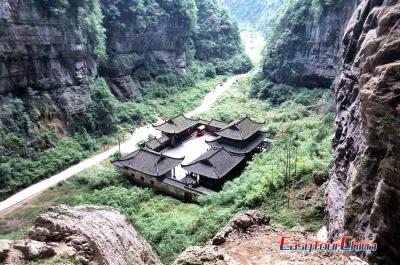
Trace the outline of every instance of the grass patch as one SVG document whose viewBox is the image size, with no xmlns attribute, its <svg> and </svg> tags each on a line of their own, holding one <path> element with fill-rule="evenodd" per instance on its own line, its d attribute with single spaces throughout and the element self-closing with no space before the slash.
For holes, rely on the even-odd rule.
<svg viewBox="0 0 400 265">
<path fill-rule="evenodd" d="M 237 83 L 222 97 L 211 111 L 201 116 L 205 118 L 214 118 L 227 121 L 247 115 L 254 120 L 267 122 L 265 130 L 273 141 L 266 152 L 258 155 L 249 163 L 241 176 L 226 184 L 222 192 L 212 196 L 201 198 L 200 205 L 186 204 L 172 198 L 156 194 L 150 190 L 133 186 L 115 172 L 110 163 L 105 162 L 82 173 L 42 196 L 51 196 L 45 199 L 55 204 L 60 203 L 55 197 L 59 197 L 58 192 L 65 191 L 63 202 L 72 205 L 93 204 L 111 206 L 127 215 L 141 234 L 148 240 L 155 249 L 164 263 L 169 264 L 188 246 L 205 244 L 237 212 L 250 209 L 259 209 L 270 215 L 274 224 L 280 224 L 287 227 L 302 226 L 306 229 L 314 231 L 321 227 L 323 220 L 323 207 L 320 203 L 324 187 L 316 187 L 312 180 L 315 174 L 327 174 L 331 165 L 332 153 L 330 145 L 330 138 L 333 131 L 333 113 L 318 112 L 295 100 L 301 95 L 308 98 L 313 91 L 300 90 L 293 92 L 293 96 L 278 106 L 268 101 L 249 98 L 248 86 L 251 81 L 251 76 Z M 285 162 L 285 155 L 288 150 L 297 150 L 296 162 L 293 153 L 290 163 Z M 288 167 L 291 173 L 287 175 Z M 39 196 L 38 200 L 43 201 Z"/>
<path fill-rule="evenodd" d="M 192 87 L 180 87 L 163 85 L 153 82 L 147 83 L 144 89 L 146 91 L 143 97 L 143 101 L 138 104 L 136 104 L 138 109 L 146 109 L 156 117 L 158 116 L 166 118 L 173 117 L 191 111 L 200 105 L 205 95 L 215 88 L 219 84 L 224 82 L 228 77 L 223 76 L 219 76 L 211 79 L 205 79 L 197 82 Z"/>
</svg>

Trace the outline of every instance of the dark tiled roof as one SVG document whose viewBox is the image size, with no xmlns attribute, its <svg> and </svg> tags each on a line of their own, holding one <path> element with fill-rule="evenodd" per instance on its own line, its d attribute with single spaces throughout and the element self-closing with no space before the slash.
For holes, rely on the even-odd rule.
<svg viewBox="0 0 400 265">
<path fill-rule="evenodd" d="M 198 122 L 200 125 L 208 125 L 209 123 L 209 121 L 201 119 L 199 119 Z"/>
<path fill-rule="evenodd" d="M 122 168 L 130 169 L 152 176 L 162 176 L 171 170 L 179 165 L 185 158 L 175 158 L 169 157 L 145 148 L 146 149 L 141 149 L 118 160 L 113 163 L 116 166 Z"/>
<path fill-rule="evenodd" d="M 162 144 L 164 144 L 168 142 L 169 140 L 170 142 L 170 138 L 168 136 L 164 136 L 158 139 L 158 141 Z"/>
<path fill-rule="evenodd" d="M 189 171 L 199 175 L 204 176 L 211 178 L 218 179 L 222 178 L 228 174 L 232 170 L 241 162 L 244 160 L 245 156 L 243 155 L 233 154 L 224 149 L 219 149 L 211 148 L 210 150 L 189 164 L 187 165 L 182 165 L 183 168 Z"/>
<path fill-rule="evenodd" d="M 150 149 L 154 150 L 160 147 L 161 147 L 161 143 L 157 140 L 159 139 L 153 139 L 151 140 L 147 142 L 146 142 L 145 146 L 149 148 Z"/>
<path fill-rule="evenodd" d="M 221 121 L 216 120 L 212 120 L 207 124 L 210 126 L 221 129 L 226 127 L 227 126 L 229 125 Z"/>
<path fill-rule="evenodd" d="M 145 143 L 145 146 L 153 150 L 155 150 L 163 146 L 164 145 L 169 141 L 170 141 L 169 137 L 165 136 L 158 139 L 156 138 L 149 141 Z"/>
<path fill-rule="evenodd" d="M 166 133 L 173 134 L 178 134 L 186 130 L 199 124 L 199 121 L 194 120 L 184 117 L 186 116 L 181 115 L 167 121 L 160 125 L 154 125 L 153 127 L 158 130 Z"/>
<path fill-rule="evenodd" d="M 207 142 L 211 147 L 216 148 L 223 148 L 230 152 L 237 154 L 247 154 L 254 150 L 257 146 L 258 146 L 266 139 L 266 135 L 265 134 L 261 132 L 257 132 L 255 136 L 248 141 L 243 142 L 236 145 L 224 143 L 220 141 L 221 137 L 215 139 L 215 140 L 211 141 L 207 141 Z"/>
<path fill-rule="evenodd" d="M 224 128 L 216 132 L 219 136 L 236 140 L 245 140 L 249 138 L 262 129 L 265 125 L 264 123 L 259 123 L 253 122 L 250 118 L 246 117 L 246 118 L 239 120 L 234 121 Z"/>
</svg>

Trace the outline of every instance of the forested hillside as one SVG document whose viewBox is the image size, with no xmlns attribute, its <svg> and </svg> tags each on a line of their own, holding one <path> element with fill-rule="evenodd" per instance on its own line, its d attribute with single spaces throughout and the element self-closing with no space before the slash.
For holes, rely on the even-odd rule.
<svg viewBox="0 0 400 265">
<path fill-rule="evenodd" d="M 50 1 L 46 0 L 16 1 L 7 0 L 1 5 L 0 20 L 6 22 L 0 31 L 9 37 L 0 41 L 0 46 L 4 53 L 0 60 L 2 75 L 0 82 L 0 163 L 0 198 L 83 159 L 103 145 L 115 143 L 115 137 L 108 136 L 129 131 L 141 124 L 155 121 L 157 115 L 165 115 L 156 102 L 165 101 L 172 105 L 178 102 L 181 109 L 192 104 L 194 98 L 187 98 L 188 90 L 195 89 L 190 95 L 197 95 L 198 99 L 215 84 L 206 80 L 217 75 L 246 72 L 253 66 L 244 54 L 237 26 L 219 0 L 201 1 L 187 0 L 183 1 L 155 0 L 151 1 L 135 0 L 124 1 L 92 0 L 62 0 Z"/>
<path fill-rule="evenodd" d="M 264 50 L 263 69 L 263 79 L 268 80 L 265 84 L 257 88 L 255 92 L 261 95 L 272 85 L 269 81 L 282 84 L 298 87 L 323 87 L 327 88 L 331 86 L 334 79 L 337 74 L 340 60 L 340 52 L 342 48 L 341 41 L 346 24 L 355 8 L 357 1 L 344 1 L 307 0 L 303 1 L 291 1 L 283 13 L 278 19 L 270 35 L 267 40 L 267 44 Z"/>
<path fill-rule="evenodd" d="M 217 120 L 227 124 L 244 117 L 265 125 L 261 130 L 262 142 L 243 166 L 223 181 L 223 186 L 198 194 L 196 203 L 188 203 L 186 191 L 200 187 L 200 175 L 193 172 L 180 180 L 167 176 L 174 168 L 162 176 L 149 176 L 138 169 L 130 171 L 112 166 L 119 153 L 77 174 L 6 212 L 0 220 L 0 239 L 18 241 L 0 244 L 0 263 L 7 258 L 9 245 L 22 245 L 34 222 L 38 230 L 29 234 L 50 244 L 55 238 L 62 247 L 69 241 L 76 251 L 71 258 L 56 254 L 50 259 L 28 260 L 29 265 L 47 264 L 51 265 L 80 264 L 79 254 L 88 253 L 82 261 L 102 259 L 93 243 L 116 242 L 115 246 L 149 264 L 149 256 L 159 264 L 232 264 L 249 265 L 264 265 L 272 259 L 277 265 L 289 260 L 276 248 L 265 250 L 263 246 L 271 244 L 271 238 L 279 243 L 281 234 L 300 234 L 312 242 L 339 241 L 343 235 L 350 235 L 357 241 L 378 243 L 378 250 L 344 254 L 351 264 L 365 264 L 363 259 L 374 265 L 398 265 L 399 255 L 400 186 L 399 182 L 400 126 L 399 88 L 400 82 L 400 0 L 224 0 L 191 0 L 6 0 L 0 3 L 0 36 L 0 63 L 0 200 L 20 189 L 51 175 L 121 140 L 139 126 L 192 111 L 211 95 L 216 102 L 192 117 L 201 120 Z M 133 225 L 141 239 L 134 249 L 147 248 L 143 252 L 117 247 L 131 236 L 120 236 L 122 225 L 106 222 L 107 233 L 100 232 L 104 218 L 92 222 L 86 219 L 90 229 L 81 229 L 70 213 L 83 219 L 81 212 L 90 211 L 92 216 L 100 216 L 94 209 L 98 206 L 112 208 L 123 214 L 121 224 Z M 314 251 L 306 255 L 294 251 L 292 261 L 301 264 L 336 264 L 335 252 Z M 179 183 L 185 202 L 157 190 L 155 182 L 163 178 Z M 267 227 L 254 237 L 251 215 Z M 158 153 L 154 168 L 159 174 L 158 162 L 168 158 L 163 151 L 174 149 L 171 144 Z M 62 205 L 57 214 L 48 213 L 46 218 L 35 219 L 50 207 Z M 252 51 L 261 62 L 254 67 L 244 51 Z M 198 141 L 202 130 L 195 123 L 190 140 Z M 265 47 L 253 41 L 260 31 L 265 38 Z M 210 158 L 200 160 L 218 175 L 217 167 L 210 162 Z M 70 229 L 91 235 L 85 238 L 70 236 Z M 149 178 L 148 185 L 131 180 Z M 229 249 L 230 257 L 217 249 Z M 216 87 L 222 94 L 208 93 Z M 250 211 L 231 221 L 232 216 Z M 233 230 L 240 230 L 241 236 L 234 235 Z M 247 46 L 244 50 L 239 32 Z M 243 246 L 248 246 L 248 252 L 242 253 Z M 236 125 L 238 132 L 243 139 L 242 130 Z M 69 220 L 66 230 L 63 217 Z M 133 263 L 124 256 L 124 263 Z M 121 255 L 119 250 L 111 255 Z M 176 259 L 185 250 L 183 257 Z"/>
<path fill-rule="evenodd" d="M 226 4 L 229 8 L 234 16 L 239 20 L 239 22 L 245 25 L 253 27 L 260 32 L 265 36 L 269 36 L 271 34 L 272 28 L 285 8 L 287 3 L 291 1 L 287 0 L 224 0 Z"/>
</svg>

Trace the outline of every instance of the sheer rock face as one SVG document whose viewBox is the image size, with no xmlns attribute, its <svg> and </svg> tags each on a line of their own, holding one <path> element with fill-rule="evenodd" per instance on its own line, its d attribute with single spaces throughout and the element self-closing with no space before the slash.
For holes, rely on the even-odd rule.
<svg viewBox="0 0 400 265">
<path fill-rule="evenodd" d="M 146 69 L 146 65 L 157 65 L 163 67 L 169 67 L 185 69 L 187 65 L 186 49 L 191 31 L 191 23 L 187 18 L 174 14 L 160 17 L 157 24 L 145 29 L 137 27 L 131 24 L 135 19 L 131 17 L 122 17 L 121 22 L 128 26 L 123 27 L 115 26 L 111 21 L 106 21 L 105 25 L 107 29 L 107 49 L 109 57 L 109 63 L 100 70 L 111 80 L 113 92 L 121 99 L 126 98 L 135 100 L 140 97 L 139 85 L 136 80 L 145 80 L 149 79 L 149 74 Z"/>
<path fill-rule="evenodd" d="M 400 170 L 399 165 L 400 155 L 400 1 L 376 0 L 365 0 L 360 3 L 349 23 L 343 39 L 344 47 L 342 71 L 336 85 L 337 110 L 336 131 L 333 141 L 335 152 L 335 162 L 327 192 L 327 217 L 329 236 L 334 239 L 344 234 L 351 235 L 360 240 L 378 242 L 378 251 L 374 253 L 367 253 L 366 257 L 371 264 L 398 264 L 400 243 L 397 239 L 400 238 Z"/>
<path fill-rule="evenodd" d="M 0 37 L 0 94 L 11 92 L 22 92 L 28 87 L 46 89 L 56 89 L 62 87 L 82 86 L 85 90 L 88 82 L 97 75 L 97 64 L 91 53 L 92 45 L 86 33 L 82 30 L 77 22 L 77 17 L 70 14 L 53 17 L 46 14 L 30 1 L 10 0 L 5 0 L 0 2 Z"/>
<path fill-rule="evenodd" d="M 311 1 L 304 1 L 304 5 L 308 5 L 308 11 L 302 19 L 306 23 L 299 28 L 288 29 L 296 32 L 305 31 L 301 33 L 296 33 L 302 44 L 295 47 L 287 47 L 282 53 L 281 61 L 276 65 L 271 66 L 265 65 L 263 70 L 264 76 L 277 83 L 281 83 L 297 87 L 323 87 L 327 88 L 331 87 L 339 70 L 340 62 L 340 56 L 342 48 L 341 41 L 346 24 L 355 8 L 357 4 L 357 0 L 346 0 L 338 7 L 328 7 L 319 18 L 315 18 L 311 10 Z M 265 56 L 269 57 L 268 50 Z M 271 56 L 277 56 L 273 52 Z M 283 31 L 282 34 L 287 34 Z M 270 59 L 275 61 L 275 58 Z"/>
<path fill-rule="evenodd" d="M 69 101 L 64 105 L 63 99 L 68 98 L 72 101 L 76 101 L 65 89 L 70 88 L 80 91 L 73 95 L 79 99 L 81 94 L 85 93 L 89 95 L 88 85 L 98 74 L 98 63 L 93 53 L 94 45 L 86 30 L 81 27 L 77 13 L 72 9 L 67 9 L 66 14 L 52 15 L 38 6 L 35 1 L 3 0 L 0 5 L 0 95 L 11 93 L 19 95 L 25 93 L 28 87 L 39 90 L 57 91 L 53 94 L 61 95 L 61 100 L 55 99 L 62 107 L 69 107 Z M 170 66 L 184 69 L 187 65 L 186 49 L 191 29 L 191 22 L 177 14 L 166 14 L 158 23 L 150 28 L 138 28 L 133 22 L 135 18 L 123 17 L 117 24 L 125 23 L 126 27 L 118 27 L 108 21 L 103 22 L 107 33 L 107 52 L 110 60 L 101 70 L 104 77 L 108 77 L 112 84 L 111 88 L 118 98 L 122 100 L 137 100 L 140 96 L 139 85 L 134 81 L 148 76 L 140 71 L 145 64 L 156 64 L 162 67 Z M 79 112 L 81 109 L 66 109 L 66 112 Z"/>
<path fill-rule="evenodd" d="M 84 264 L 125 265 L 135 264 L 142 265 L 161 265 L 161 263 L 151 247 L 137 232 L 126 217 L 115 211 L 108 208 L 88 207 L 79 207 L 73 208 L 65 206 L 54 207 L 51 212 L 44 214 L 37 218 L 34 225 L 29 234 L 30 240 L 18 241 L 0 241 L 0 260 L 6 264 L 22 264 L 26 260 L 45 258 L 57 255 L 72 257 Z"/>
</svg>

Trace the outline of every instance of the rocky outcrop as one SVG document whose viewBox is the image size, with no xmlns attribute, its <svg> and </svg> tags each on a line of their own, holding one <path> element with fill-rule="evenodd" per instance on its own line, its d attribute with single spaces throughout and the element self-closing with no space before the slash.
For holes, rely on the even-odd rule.
<svg viewBox="0 0 400 265">
<path fill-rule="evenodd" d="M 212 245 L 220 245 L 224 243 L 231 233 L 238 232 L 244 232 L 248 229 L 253 226 L 268 225 L 270 221 L 270 218 L 262 213 L 254 210 L 255 211 L 249 211 L 245 213 L 241 213 L 235 216 L 220 232 L 216 234 L 212 240 Z"/>
<path fill-rule="evenodd" d="M 140 96 L 140 86 L 138 82 L 142 80 L 147 81 L 155 77 L 151 71 L 154 66 L 183 69 L 187 68 L 187 47 L 192 28 L 193 22 L 190 17 L 179 13 L 178 10 L 174 10 L 172 15 L 167 13 L 172 11 L 162 10 L 165 14 L 159 16 L 152 14 L 157 22 L 145 27 L 139 25 L 135 22 L 138 16 L 137 12 L 122 12 L 121 16 L 116 20 L 110 16 L 106 16 L 105 23 L 107 30 L 107 52 L 110 60 L 101 69 L 101 73 L 108 78 L 111 83 L 111 87 L 115 95 L 120 99 L 124 99 L 137 100 Z M 119 6 L 120 9 L 129 8 L 125 6 Z M 164 1 L 158 1 L 161 7 Z"/>
<path fill-rule="evenodd" d="M 56 256 L 68 257 L 73 258 L 84 264 L 97 265 L 128 265 L 132 264 L 153 265 L 161 265 L 161 263 L 149 244 L 141 237 L 133 227 L 127 218 L 116 211 L 108 208 L 90 207 L 79 207 L 73 208 L 65 206 L 60 206 L 53 209 L 49 212 L 38 217 L 29 235 L 30 239 L 21 241 L 0 241 L 0 261 L 3 264 L 24 264 L 25 260 L 41 259 Z"/>
<path fill-rule="evenodd" d="M 77 22 L 77 15 L 69 12 L 65 15 L 51 16 L 43 11 L 32 1 L 5 0 L 0 3 L 0 74 L 0 95 L 10 92 L 17 93 L 22 93 L 29 87 L 39 89 L 55 89 L 63 87 L 85 87 L 97 74 L 97 63 L 91 53 L 92 45 L 87 34 Z"/>
<path fill-rule="evenodd" d="M 344 47 L 342 71 L 336 85 L 337 114 L 336 123 L 336 131 L 333 141 L 335 152 L 335 162 L 327 192 L 327 219 L 329 234 L 333 240 L 343 234 L 355 236 L 358 240 L 378 242 L 378 251 L 365 254 L 365 258 L 372 264 L 397 264 L 400 259 L 399 248 L 400 229 L 398 222 L 400 215 L 400 108 L 400 5 L 399 1 L 379 0 L 363 0 L 359 5 L 348 25 L 343 39 Z"/>
<path fill-rule="evenodd" d="M 82 93 L 88 93 L 87 85 L 97 76 L 98 63 L 96 58 L 93 54 L 94 46 L 93 39 L 82 25 L 77 11 L 74 7 L 66 8 L 65 12 L 54 15 L 45 8 L 39 5 L 40 1 L 5 0 L 0 3 L 0 19 L 1 23 L 0 32 L 0 94 L 6 94 L 10 92 L 21 94 L 25 92 L 28 87 L 40 90 L 44 89 L 52 91 L 57 90 L 55 94 L 61 97 L 59 104 L 65 106 L 63 100 L 70 98 L 73 103 L 75 94 L 68 93 L 72 90 L 77 91 L 76 95 L 78 99 Z M 110 78 L 114 94 L 121 99 L 137 100 L 140 96 L 139 84 L 135 81 L 143 77 L 139 70 L 145 65 L 159 65 L 163 67 L 187 68 L 186 55 L 187 45 L 193 21 L 176 13 L 170 14 L 165 10 L 165 15 L 158 17 L 158 22 L 154 25 L 144 28 L 133 23 L 139 14 L 126 15 L 119 18 L 115 21 L 105 18 L 104 24 L 107 34 L 107 49 L 109 60 L 101 70 L 103 75 Z M 125 5 L 117 8 L 130 9 Z"/>
<path fill-rule="evenodd" d="M 357 4 L 357 0 L 343 1 L 337 4 L 335 0 L 328 6 L 319 7 L 317 12 L 313 6 L 315 1 L 296 1 L 286 12 L 275 28 L 270 40 L 267 45 L 264 58 L 263 73 L 264 77 L 269 79 L 275 82 L 298 87 L 316 87 L 329 88 L 337 75 L 340 64 L 340 56 L 342 47 L 341 40 L 348 21 Z M 318 1 L 321 6 L 323 1 Z"/>
<path fill-rule="evenodd" d="M 307 265 L 330 264 L 365 265 L 360 259 L 333 252 L 318 252 L 310 253 L 290 251 L 280 251 L 278 245 L 283 235 L 288 237 L 292 240 L 298 242 L 307 242 L 316 240 L 316 236 L 308 233 L 292 231 L 281 228 L 269 226 L 269 218 L 259 211 L 250 211 L 236 215 L 206 246 L 197 246 L 188 248 L 175 260 L 174 265 L 246 265 L 251 264 L 255 265 L 274 264 L 288 264 Z"/>
</svg>

